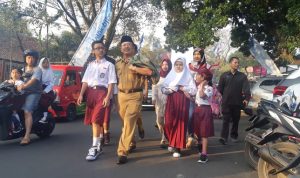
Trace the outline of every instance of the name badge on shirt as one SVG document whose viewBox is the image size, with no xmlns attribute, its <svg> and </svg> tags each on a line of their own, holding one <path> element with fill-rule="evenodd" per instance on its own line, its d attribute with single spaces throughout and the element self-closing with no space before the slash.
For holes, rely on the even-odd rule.
<svg viewBox="0 0 300 178">
<path fill-rule="evenodd" d="M 104 78 L 105 77 L 105 73 L 100 73 L 100 78 Z"/>
</svg>

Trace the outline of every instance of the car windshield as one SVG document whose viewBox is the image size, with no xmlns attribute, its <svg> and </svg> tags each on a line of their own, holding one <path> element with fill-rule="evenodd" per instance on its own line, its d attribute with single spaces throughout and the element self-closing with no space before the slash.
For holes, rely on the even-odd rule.
<svg viewBox="0 0 300 178">
<path fill-rule="evenodd" d="M 61 82 L 62 74 L 63 76 L 63 71 L 59 70 L 53 70 L 54 76 L 54 86 L 59 86 Z"/>
</svg>

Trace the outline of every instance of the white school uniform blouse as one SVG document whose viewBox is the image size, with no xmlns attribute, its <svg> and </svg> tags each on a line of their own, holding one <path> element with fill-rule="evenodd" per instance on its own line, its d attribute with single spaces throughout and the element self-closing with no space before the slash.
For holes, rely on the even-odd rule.
<svg viewBox="0 0 300 178">
<path fill-rule="evenodd" d="M 199 84 L 198 89 L 196 96 L 195 102 L 198 106 L 203 105 L 210 105 L 209 102 L 209 98 L 212 97 L 213 93 L 213 88 L 211 86 L 207 85 L 204 86 L 204 92 L 206 96 L 204 97 L 200 97 L 200 86 Z"/>
<path fill-rule="evenodd" d="M 110 62 L 109 62 L 104 58 L 103 58 L 99 61 L 95 60 L 89 63 L 85 73 L 81 81 L 87 83 L 89 87 L 99 86 L 103 86 L 107 88 L 108 88 L 108 85 L 113 83 L 117 83 L 117 81 L 115 69 L 114 65 Z"/>
</svg>

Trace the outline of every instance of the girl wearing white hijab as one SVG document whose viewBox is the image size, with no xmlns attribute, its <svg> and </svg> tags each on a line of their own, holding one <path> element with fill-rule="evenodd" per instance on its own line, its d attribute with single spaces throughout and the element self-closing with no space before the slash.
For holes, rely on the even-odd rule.
<svg viewBox="0 0 300 178">
<path fill-rule="evenodd" d="M 189 111 L 190 98 L 196 94 L 197 90 L 195 83 L 186 64 L 186 61 L 184 57 L 180 57 L 174 61 L 174 66 L 167 76 L 162 85 L 162 92 L 168 95 L 167 98 L 166 108 L 165 115 L 165 122 L 164 131 L 165 135 L 169 141 L 169 146 L 168 151 L 174 152 L 172 156 L 177 158 L 181 156 L 180 150 L 186 147 L 186 133 L 188 121 Z"/>
<path fill-rule="evenodd" d="M 43 114 L 43 118 L 39 121 L 42 122 L 42 123 L 47 121 L 46 120 L 48 113 L 48 108 L 51 104 L 53 101 L 55 96 L 54 95 L 53 89 L 54 83 L 54 75 L 53 71 L 50 66 L 50 63 L 49 58 L 44 57 L 44 58 L 41 59 L 39 63 L 39 66 L 42 70 L 42 81 L 43 93 L 41 97 L 40 105 L 42 106 Z"/>
</svg>

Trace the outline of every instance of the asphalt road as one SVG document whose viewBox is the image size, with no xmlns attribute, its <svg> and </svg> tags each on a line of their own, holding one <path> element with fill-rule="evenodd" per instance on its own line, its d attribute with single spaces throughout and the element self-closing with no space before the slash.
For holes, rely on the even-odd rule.
<svg viewBox="0 0 300 178">
<path fill-rule="evenodd" d="M 243 140 L 246 132 L 243 131 L 247 124 L 246 118 L 241 120 L 240 129 L 240 143 L 230 143 L 225 146 L 219 145 L 217 137 L 209 138 L 209 161 L 205 164 L 197 163 L 198 155 L 196 149 L 183 151 L 183 157 L 176 159 L 166 150 L 159 149 L 159 131 L 154 127 L 155 121 L 154 111 L 143 111 L 143 119 L 145 130 L 145 139 L 138 141 L 136 150 L 129 157 L 129 163 L 120 166 L 116 164 L 117 159 L 116 152 L 117 144 L 121 129 L 121 123 L 116 113 L 112 113 L 111 130 L 111 144 L 104 147 L 104 153 L 95 162 L 88 162 L 84 160 L 91 143 L 91 128 L 83 125 L 81 118 L 73 122 L 58 122 L 52 136 L 50 138 L 42 140 L 32 134 L 32 144 L 24 147 L 19 146 L 20 139 L 4 142 L 0 142 L 0 178 L 79 178 L 83 177 L 92 178 L 133 178 L 137 177 L 148 178 L 205 178 L 209 177 L 242 178 L 253 178 L 257 177 L 256 171 L 252 170 L 247 164 L 244 159 Z M 218 136 L 220 132 L 221 120 L 215 120 L 215 134 Z"/>
</svg>

